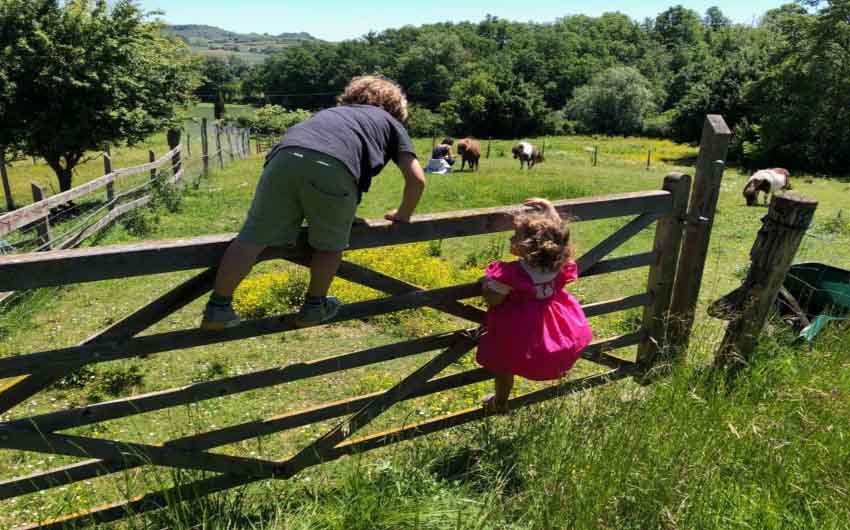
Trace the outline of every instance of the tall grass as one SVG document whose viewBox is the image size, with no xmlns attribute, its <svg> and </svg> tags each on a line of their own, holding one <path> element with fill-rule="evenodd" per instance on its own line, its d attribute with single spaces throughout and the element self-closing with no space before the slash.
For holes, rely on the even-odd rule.
<svg viewBox="0 0 850 530">
<path fill-rule="evenodd" d="M 750 367 L 731 381 L 716 376 L 699 361 L 675 368 L 670 375 L 647 388 L 631 384 L 609 386 L 578 396 L 555 401 L 383 451 L 378 457 L 361 455 L 337 463 L 332 473 L 314 471 L 287 483 L 269 483 L 210 497 L 122 523 L 132 530 L 247 529 L 267 530 L 302 529 L 352 530 L 429 529 L 624 529 L 677 528 L 838 529 L 850 526 L 850 325 L 835 326 L 810 348 L 794 343 L 790 332 L 779 328 L 763 340 Z M 690 353 L 704 360 L 707 349 L 699 344 Z"/>
</svg>

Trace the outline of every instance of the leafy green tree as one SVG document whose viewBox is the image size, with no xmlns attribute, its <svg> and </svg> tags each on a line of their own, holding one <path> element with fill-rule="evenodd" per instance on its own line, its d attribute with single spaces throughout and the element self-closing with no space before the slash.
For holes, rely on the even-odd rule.
<svg viewBox="0 0 850 530">
<path fill-rule="evenodd" d="M 219 88 L 217 92 L 216 98 L 214 102 L 214 117 L 217 121 L 223 119 L 226 113 L 226 106 L 224 94 L 223 90 Z"/>
<path fill-rule="evenodd" d="M 702 22 L 708 29 L 716 30 L 728 27 L 732 25 L 732 21 L 727 17 L 724 14 L 720 8 L 716 6 L 708 8 Z"/>
<path fill-rule="evenodd" d="M 631 67 L 613 67 L 594 77 L 590 83 L 577 89 L 568 106 L 571 116 L 579 122 L 584 130 L 591 132 L 626 135 L 640 133 L 643 129 L 645 117 L 656 108 L 650 84 L 640 72 Z"/>
<path fill-rule="evenodd" d="M 810 14 L 800 6 L 786 6 L 768 13 L 765 19 L 766 28 L 773 36 L 769 65 L 749 94 L 753 109 L 753 127 L 749 136 L 750 144 L 743 146 L 754 162 L 765 161 L 812 169 L 845 171 L 850 163 L 850 104 L 850 0 L 809 1 L 808 6 L 820 8 L 815 14 Z"/>
<path fill-rule="evenodd" d="M 461 66 L 464 62 L 466 54 L 457 35 L 433 31 L 428 31 L 421 34 L 414 44 L 398 57 L 392 77 L 403 86 L 408 94 L 414 96 L 426 106 L 434 109 L 441 102 L 447 99 L 452 85 L 459 75 Z"/>
<path fill-rule="evenodd" d="M 175 123 L 177 108 L 189 102 L 197 80 L 194 62 L 183 43 L 160 35 L 158 24 L 147 21 L 144 13 L 131 0 L 119 0 L 108 6 L 106 1 L 71 0 L 61 3 L 57 0 L 0 0 L 0 77 L 4 82 L 0 90 L 0 145 L 20 145 L 25 153 L 45 159 L 57 176 L 61 191 L 71 188 L 74 168 L 84 159 L 87 150 L 100 149 L 105 142 L 139 142 L 151 134 Z"/>
<path fill-rule="evenodd" d="M 201 66 L 201 83 L 195 92 L 199 99 L 208 102 L 214 102 L 218 99 L 220 92 L 226 100 L 230 100 L 234 96 L 238 89 L 238 79 L 231 68 L 228 62 L 218 57 L 204 57 Z"/>
<path fill-rule="evenodd" d="M 441 115 L 417 104 L 411 104 L 409 107 L 409 115 L 406 126 L 410 134 L 415 137 L 429 137 L 435 134 L 442 132 L 445 127 L 444 121 Z"/>
</svg>

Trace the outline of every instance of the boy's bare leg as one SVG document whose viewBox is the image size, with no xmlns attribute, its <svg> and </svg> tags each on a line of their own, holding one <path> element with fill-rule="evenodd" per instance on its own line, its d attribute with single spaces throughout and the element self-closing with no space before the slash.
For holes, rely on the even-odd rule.
<svg viewBox="0 0 850 530">
<path fill-rule="evenodd" d="M 329 252 L 315 250 L 312 256 L 310 268 L 310 282 L 307 293 L 308 296 L 317 297 L 322 297 L 326 296 L 334 277 L 339 269 L 342 257 L 342 251 Z"/>
<path fill-rule="evenodd" d="M 232 297 L 236 288 L 249 273 L 255 264 L 258 257 L 267 246 L 249 243 L 234 239 L 226 251 L 219 266 L 215 282 L 214 293 L 222 297 Z"/>
</svg>

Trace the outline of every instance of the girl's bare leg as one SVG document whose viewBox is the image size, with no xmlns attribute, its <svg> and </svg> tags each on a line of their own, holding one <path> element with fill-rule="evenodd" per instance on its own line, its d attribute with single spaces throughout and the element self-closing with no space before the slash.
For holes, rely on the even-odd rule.
<svg viewBox="0 0 850 530">
<path fill-rule="evenodd" d="M 495 390 L 495 394 L 485 397 L 483 404 L 486 411 L 490 413 L 505 414 L 509 412 L 509 402 L 510 394 L 514 384 L 514 374 L 494 373 Z"/>
</svg>

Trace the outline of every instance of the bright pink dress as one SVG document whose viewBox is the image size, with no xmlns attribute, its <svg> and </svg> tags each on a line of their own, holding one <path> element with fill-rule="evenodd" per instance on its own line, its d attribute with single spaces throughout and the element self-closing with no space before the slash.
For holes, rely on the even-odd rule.
<svg viewBox="0 0 850 530">
<path fill-rule="evenodd" d="M 592 330 L 580 305 L 574 297 L 563 289 L 565 285 L 578 279 L 577 267 L 574 262 L 567 263 L 560 272 L 543 275 L 546 281 L 535 283 L 532 270 L 521 261 L 507 262 L 496 261 L 487 267 L 485 283 L 498 292 L 508 292 L 507 298 L 500 304 L 488 310 L 486 322 L 486 333 L 481 337 L 476 358 L 482 366 L 494 372 L 518 375 L 531 380 L 551 380 L 560 378 L 573 366 L 592 339 Z M 536 273 L 538 281 L 541 275 Z"/>
</svg>

